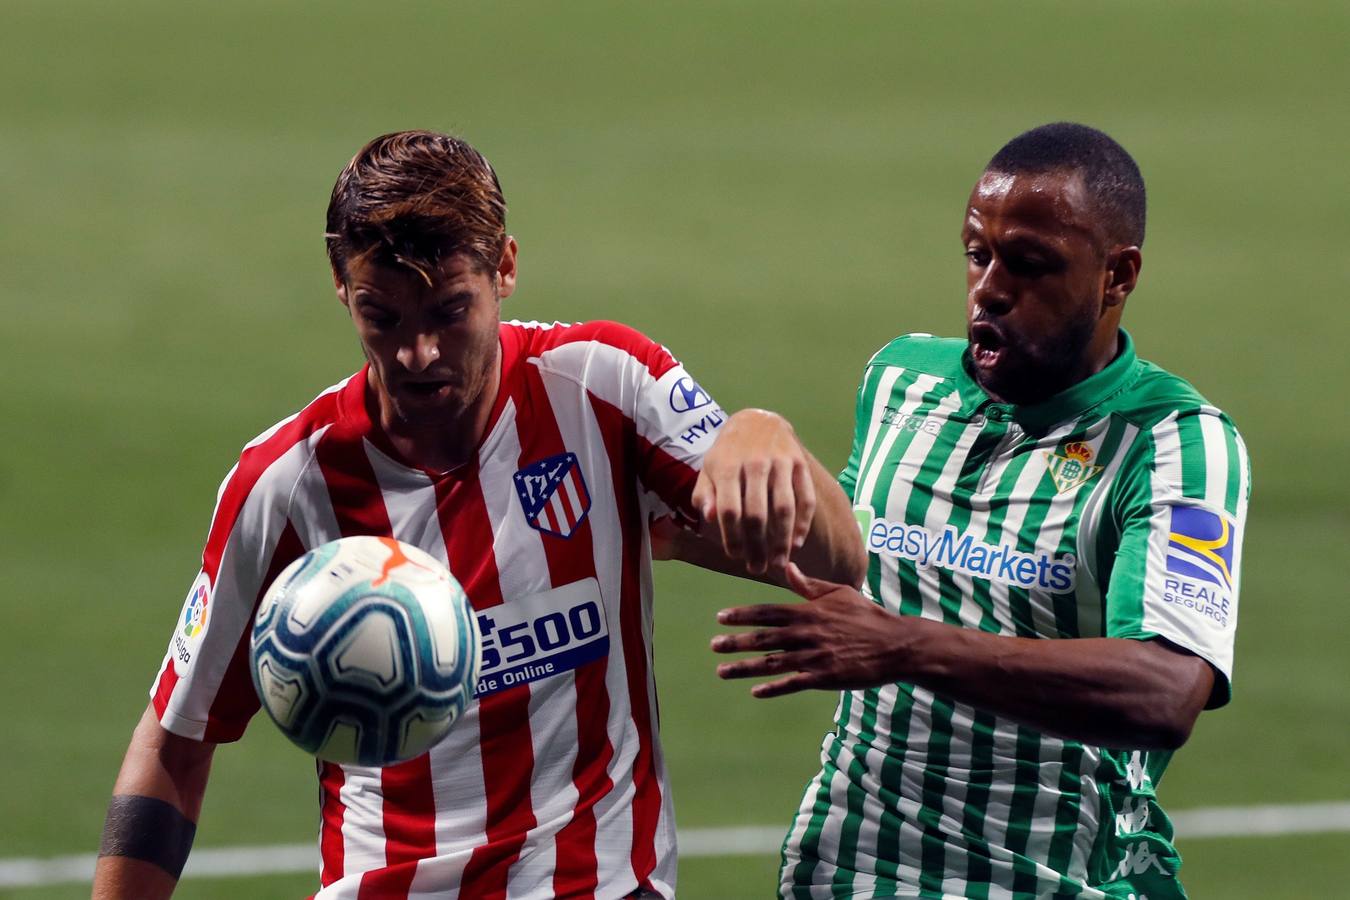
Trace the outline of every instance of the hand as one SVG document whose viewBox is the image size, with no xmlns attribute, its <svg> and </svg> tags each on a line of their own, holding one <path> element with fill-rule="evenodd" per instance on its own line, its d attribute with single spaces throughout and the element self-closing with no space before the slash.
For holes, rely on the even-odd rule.
<svg viewBox="0 0 1350 900">
<path fill-rule="evenodd" d="M 784 569 L 788 585 L 808 603 L 755 605 L 722 610 L 718 615 L 719 624 L 765 626 L 762 630 L 714 636 L 711 646 L 714 652 L 776 651 L 757 657 L 719 664 L 717 674 L 724 679 L 790 674 L 752 687 L 754 697 L 769 698 L 808 689 L 845 690 L 867 688 L 900 680 L 898 664 L 905 657 L 905 638 L 924 626 L 923 620 L 903 618 L 887 611 L 847 586 L 805 576 L 793 562 Z"/>
<path fill-rule="evenodd" d="M 717 523 L 724 551 L 731 559 L 743 559 L 749 572 L 763 575 L 771 565 L 777 569 L 786 565 L 792 551 L 801 547 L 809 533 L 817 504 L 809 460 L 789 423 L 782 416 L 763 410 L 745 409 L 731 416 L 721 429 L 716 441 L 703 458 L 703 466 L 691 497 L 705 524 Z"/>
</svg>

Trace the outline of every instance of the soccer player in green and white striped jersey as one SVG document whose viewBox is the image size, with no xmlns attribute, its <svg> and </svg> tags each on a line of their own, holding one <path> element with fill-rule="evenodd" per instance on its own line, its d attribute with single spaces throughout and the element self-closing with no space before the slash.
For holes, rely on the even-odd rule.
<svg viewBox="0 0 1350 900">
<path fill-rule="evenodd" d="M 1145 189 L 1134 161 L 1109 136 L 1065 122 L 1023 134 L 996 154 L 972 192 L 961 235 L 967 258 L 968 341 L 909 335 L 887 344 L 867 365 L 858 397 L 854 446 L 840 483 L 852 498 L 871 562 L 862 590 L 804 577 L 790 564 L 787 581 L 811 603 L 727 609 L 718 619 L 759 630 L 715 638 L 718 652 L 779 651 L 719 666 L 722 677 L 778 676 L 752 691 L 764 698 L 806 688 L 842 689 L 835 727 L 822 742 L 821 771 L 808 786 L 783 849 L 782 897 L 1041 898 L 1182 899 L 1171 826 L 1154 793 L 1172 752 L 1183 744 L 1201 710 L 1227 703 L 1238 598 L 1241 536 L 1249 492 L 1248 456 L 1233 423 L 1186 382 L 1139 358 L 1119 318 L 1140 271 Z"/>
</svg>

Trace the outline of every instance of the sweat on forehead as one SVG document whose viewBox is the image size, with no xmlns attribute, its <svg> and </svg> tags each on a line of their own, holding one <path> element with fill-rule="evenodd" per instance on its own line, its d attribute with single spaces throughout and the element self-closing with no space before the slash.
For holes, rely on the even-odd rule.
<svg viewBox="0 0 1350 900">
<path fill-rule="evenodd" d="M 998 172 L 984 172 L 972 191 L 967 211 L 965 228 L 975 234 L 984 233 L 994 220 L 999 220 L 998 230 L 1005 233 L 1025 227 L 1044 236 L 1059 234 L 1080 233 L 1099 246 L 1110 242 L 1100 217 L 1078 174 L 1068 170 L 1029 174 L 1013 174 Z"/>
</svg>

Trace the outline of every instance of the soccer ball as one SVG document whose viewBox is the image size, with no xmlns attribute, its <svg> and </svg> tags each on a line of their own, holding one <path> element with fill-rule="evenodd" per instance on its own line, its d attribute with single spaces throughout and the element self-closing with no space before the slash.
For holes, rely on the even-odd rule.
<svg viewBox="0 0 1350 900">
<path fill-rule="evenodd" d="M 263 596 L 254 623 L 250 643 L 252 680 L 264 708 L 286 736 L 308 753 L 333 762 L 382 767 L 415 758 L 441 740 L 472 699 L 481 663 L 479 627 L 464 591 L 442 564 L 423 551 L 389 538 L 354 536 L 327 543 L 301 556 L 282 571 Z"/>
</svg>

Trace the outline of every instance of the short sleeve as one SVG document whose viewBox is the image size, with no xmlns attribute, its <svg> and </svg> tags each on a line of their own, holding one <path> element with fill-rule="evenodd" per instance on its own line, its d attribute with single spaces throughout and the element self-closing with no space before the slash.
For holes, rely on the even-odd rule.
<svg viewBox="0 0 1350 900">
<path fill-rule="evenodd" d="M 634 415 L 634 424 L 640 448 L 640 478 L 644 485 L 657 496 L 661 505 L 686 524 L 697 521 L 699 515 L 692 507 L 692 493 L 706 453 L 727 417 L 727 413 L 681 364 L 671 358 L 671 366 L 657 377 L 645 378 L 638 389 Z"/>
<path fill-rule="evenodd" d="M 168 648 L 149 695 L 161 725 L 172 733 L 197 740 L 220 742 L 238 740 L 259 705 L 248 668 L 248 645 L 253 615 L 263 589 L 284 566 L 304 551 L 287 518 L 287 505 L 296 470 L 304 464 L 304 445 L 295 446 L 287 453 L 269 452 L 265 445 L 246 449 L 238 465 L 225 478 L 220 488 L 199 572 L 190 585 L 184 604 L 172 627 Z"/>
<path fill-rule="evenodd" d="M 1209 708 L 1229 701 L 1241 576 L 1242 540 L 1250 492 L 1250 469 L 1246 448 L 1232 423 L 1219 410 L 1205 408 L 1171 415 L 1142 436 L 1119 481 L 1114 508 L 1120 537 L 1106 594 L 1107 636 L 1142 639 L 1160 637 L 1207 660 L 1217 673 Z"/>
</svg>

